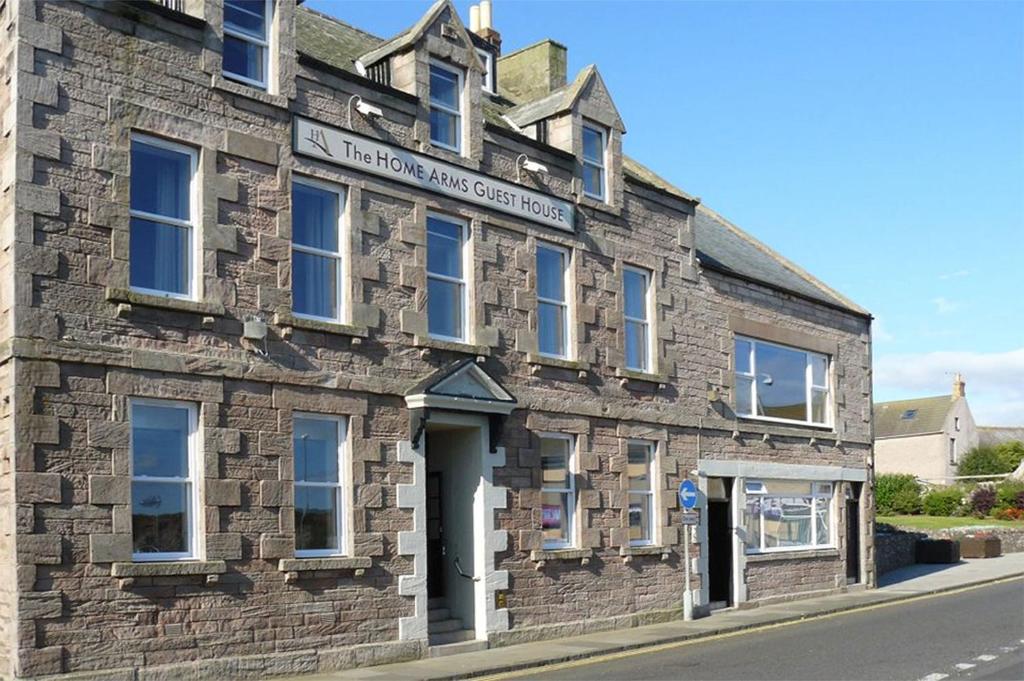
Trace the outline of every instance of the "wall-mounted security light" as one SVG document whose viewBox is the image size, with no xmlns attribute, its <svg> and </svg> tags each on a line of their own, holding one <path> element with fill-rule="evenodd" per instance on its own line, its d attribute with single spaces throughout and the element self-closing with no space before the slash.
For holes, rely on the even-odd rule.
<svg viewBox="0 0 1024 681">
<path fill-rule="evenodd" d="M 521 182 L 521 170 L 524 169 L 531 173 L 547 174 L 549 171 L 546 166 L 538 162 L 532 160 L 525 154 L 520 154 L 517 158 L 516 162 L 517 176 L 517 180 Z"/>
<path fill-rule="evenodd" d="M 352 130 L 352 109 L 354 104 L 357 111 L 362 115 L 368 117 L 383 117 L 383 110 L 379 107 L 364 101 L 360 95 L 352 95 L 348 101 L 348 127 Z"/>
</svg>

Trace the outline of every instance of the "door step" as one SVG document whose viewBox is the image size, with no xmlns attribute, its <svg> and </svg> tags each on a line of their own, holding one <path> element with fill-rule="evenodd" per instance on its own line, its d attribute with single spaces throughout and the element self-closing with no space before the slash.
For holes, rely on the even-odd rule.
<svg viewBox="0 0 1024 681">
<path fill-rule="evenodd" d="M 460 631 L 464 630 L 462 620 L 457 618 L 451 618 L 447 619 L 428 621 L 428 631 L 430 635 Z"/>
<path fill-rule="evenodd" d="M 446 607 L 439 607 L 437 608 L 432 608 L 428 610 L 428 621 L 433 622 L 443 620 L 450 619 L 450 610 Z"/>
<path fill-rule="evenodd" d="M 465 642 L 474 643 L 475 631 L 466 629 L 459 629 L 449 631 L 434 633 L 432 630 L 429 634 L 429 646 L 447 646 L 450 644 L 455 644 Z M 466 651 L 457 651 L 461 653 Z"/>
<path fill-rule="evenodd" d="M 487 641 L 469 640 L 459 642 L 444 644 L 435 644 L 435 637 L 431 636 L 428 651 L 429 657 L 434 658 L 465 653 L 482 651 L 488 649 Z"/>
</svg>

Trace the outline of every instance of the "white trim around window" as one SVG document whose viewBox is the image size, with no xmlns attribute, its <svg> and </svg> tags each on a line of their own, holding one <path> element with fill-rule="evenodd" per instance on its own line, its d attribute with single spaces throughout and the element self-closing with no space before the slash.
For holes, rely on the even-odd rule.
<svg viewBox="0 0 1024 681">
<path fill-rule="evenodd" d="M 654 441 L 631 439 L 626 441 L 627 451 L 627 512 L 629 516 L 630 545 L 635 546 L 651 545 L 655 543 L 656 517 L 658 513 L 658 507 L 654 482 L 657 477 L 657 456 L 658 444 Z M 645 466 L 645 471 L 636 470 L 635 466 Z M 640 456 L 644 457 L 644 462 L 636 461 Z M 634 528 L 640 535 L 634 538 Z M 640 521 L 634 524 L 634 515 Z"/>
<path fill-rule="evenodd" d="M 584 195 L 588 197 L 602 202 L 606 200 L 607 190 L 607 143 L 608 135 L 607 130 L 594 124 L 584 123 L 582 127 L 583 131 L 582 153 L 581 157 L 584 174 L 583 183 Z M 597 134 L 600 146 L 600 155 L 587 155 L 586 150 L 586 138 L 588 132 Z M 595 192 L 587 190 L 586 176 L 588 167 L 597 172 L 599 191 Z"/>
<path fill-rule="evenodd" d="M 430 212 L 427 217 L 427 305 L 428 333 L 431 338 L 446 341 L 462 343 L 469 343 L 469 283 L 472 279 L 472 264 L 468 249 L 469 225 L 465 220 L 438 213 Z M 430 330 L 432 305 L 430 291 L 432 281 L 438 283 L 438 290 L 454 288 L 458 297 L 457 307 L 451 312 L 457 312 L 459 319 L 454 328 L 455 333 L 444 333 Z M 431 236 L 438 240 L 435 245 L 444 246 L 454 241 L 460 252 L 456 261 L 460 269 L 456 274 L 431 270 Z M 453 227 L 457 228 L 458 237 L 452 237 L 448 230 L 430 229 L 433 225 Z M 438 311 L 437 302 L 435 298 L 433 309 Z M 435 312 L 435 322 L 441 313 Z"/>
<path fill-rule="evenodd" d="M 141 265 L 129 258 L 129 285 L 132 290 L 149 295 L 185 300 L 194 300 L 198 298 L 199 280 L 199 242 L 197 231 L 199 207 L 198 194 L 198 150 L 192 147 L 160 138 L 140 133 L 133 133 L 131 137 L 132 151 L 139 145 L 183 155 L 189 159 L 188 198 L 188 215 L 186 219 L 134 208 L 136 198 L 130 190 L 129 205 L 129 222 L 136 220 L 187 230 L 188 242 L 186 246 L 185 279 L 188 291 L 182 292 L 165 290 L 131 284 L 132 278 L 132 268 Z M 132 227 L 130 223 L 129 228 L 129 242 Z"/>
<path fill-rule="evenodd" d="M 479 57 L 484 64 L 485 72 L 482 79 L 482 89 L 487 92 L 493 94 L 496 92 L 494 85 L 494 69 L 495 59 L 493 53 L 481 48 L 477 47 L 476 52 Z"/>
<path fill-rule="evenodd" d="M 454 134 L 455 140 L 454 146 L 435 137 L 433 124 L 430 125 L 430 142 L 434 146 L 457 153 L 461 153 L 462 143 L 462 131 L 463 123 L 462 118 L 464 73 L 459 69 L 435 59 L 431 59 L 429 67 L 431 80 L 437 71 L 440 77 L 455 81 L 457 107 L 453 108 L 448 104 L 435 98 L 432 87 L 429 96 L 429 107 L 431 111 L 436 110 L 446 116 L 452 117 L 455 122 Z"/>
<path fill-rule="evenodd" d="M 299 243 L 295 239 L 294 228 L 292 234 L 292 273 L 293 313 L 296 317 L 334 323 L 343 323 L 348 305 L 346 293 L 346 270 L 345 245 L 347 235 L 344 224 L 346 193 L 344 188 L 327 182 L 307 177 L 293 176 L 293 186 L 292 195 L 294 204 L 294 186 L 299 185 L 318 191 L 331 194 L 335 199 L 336 215 L 332 223 L 336 233 L 337 250 L 333 251 Z M 332 315 L 320 315 L 299 311 L 294 298 L 296 274 L 298 270 L 295 255 L 296 251 L 312 257 L 328 260 L 334 264 L 334 293 L 335 299 Z M 293 220 L 296 211 L 293 204 L 292 211 Z"/>
<path fill-rule="evenodd" d="M 836 486 L 833 482 L 790 480 L 745 480 L 743 489 L 746 502 L 741 521 L 746 535 L 745 554 L 789 552 L 835 548 L 836 509 L 834 493 Z M 823 519 L 825 527 L 822 534 L 820 524 Z M 785 531 L 789 536 L 782 536 Z"/>
<path fill-rule="evenodd" d="M 132 514 L 133 561 L 140 562 L 193 560 L 198 559 L 198 527 L 199 515 L 197 473 L 202 468 L 198 465 L 199 438 L 197 405 L 193 403 L 167 400 L 132 398 L 129 402 L 130 462 Z M 138 474 L 146 464 L 152 469 L 161 467 L 158 457 L 161 452 L 142 451 L 146 446 L 135 432 L 143 416 L 136 414 L 136 408 L 177 412 L 184 412 L 188 429 L 185 440 L 185 475 L 162 475 Z M 184 551 L 137 551 L 139 540 L 138 533 L 140 529 L 135 519 L 135 506 L 163 506 L 163 496 L 151 489 L 152 496 L 144 499 L 138 498 L 148 486 L 170 490 L 176 487 L 182 488 L 184 500 L 183 509 L 185 517 L 182 527 Z M 173 527 L 173 520 L 163 519 L 165 527 L 169 522 Z M 158 531 L 161 523 L 159 516 L 155 522 Z M 160 437 L 160 444 L 167 445 L 167 440 Z"/>
<path fill-rule="evenodd" d="M 538 309 L 537 314 L 537 328 L 538 354 L 547 357 L 562 359 L 572 359 L 574 354 L 573 349 L 572 280 L 571 276 L 572 258 L 572 251 L 564 247 L 538 240 L 536 248 L 536 285 Z M 560 274 L 561 291 L 562 295 L 561 299 L 542 295 L 540 259 L 542 250 L 558 255 L 561 259 Z M 543 345 L 545 316 L 541 311 L 546 308 L 555 311 L 558 321 L 557 336 L 562 346 L 562 352 L 546 351 Z"/>
<path fill-rule="evenodd" d="M 273 0 L 265 0 L 262 33 L 248 30 L 241 26 L 228 24 L 226 9 L 224 15 L 223 30 L 226 37 L 232 38 L 252 46 L 259 50 L 260 68 L 262 75 L 262 79 L 253 79 L 246 75 L 228 71 L 226 67 L 222 69 L 225 77 L 260 89 L 267 90 L 269 85 L 270 55 L 270 39 L 271 23 L 273 19 Z M 257 14 L 239 5 L 234 10 L 256 18 Z"/>
<path fill-rule="evenodd" d="M 296 558 L 332 557 L 346 555 L 348 538 L 346 512 L 348 479 L 346 454 L 348 422 L 345 417 L 315 413 L 295 412 L 293 416 L 293 440 L 295 512 Z M 326 452 L 326 456 L 333 456 L 336 467 L 333 479 L 325 467 L 323 475 L 314 476 L 325 478 L 318 480 L 309 480 L 309 461 L 299 458 L 306 455 L 295 434 L 297 424 L 304 421 L 314 423 L 326 423 L 334 426 L 333 435 L 336 440 L 333 451 Z M 334 505 L 331 521 L 335 524 L 333 541 L 329 540 L 330 528 L 325 528 L 323 547 L 300 549 L 302 526 L 299 503 L 300 495 L 303 492 L 324 494 Z"/>
<path fill-rule="evenodd" d="M 773 422 L 830 427 L 833 422 L 833 401 L 830 387 L 832 367 L 831 357 L 824 354 L 743 336 L 736 335 L 734 343 L 735 389 L 735 413 L 739 417 Z M 802 374 L 804 418 L 790 418 L 770 414 L 773 409 L 778 413 L 785 409 L 793 409 L 799 405 L 765 405 L 764 394 L 779 382 L 792 379 L 792 377 L 774 375 L 763 366 L 758 366 L 758 349 L 805 355 L 799 370 Z"/>
<path fill-rule="evenodd" d="M 624 338 L 623 347 L 626 368 L 633 371 L 648 373 L 652 371 L 653 346 L 651 328 L 652 273 L 648 270 L 630 265 L 623 265 L 623 292 Z M 629 296 L 629 273 L 642 277 L 643 293 L 642 317 L 630 313 Z M 638 336 L 639 343 L 635 350 L 642 353 L 638 362 L 631 362 L 630 358 L 632 345 L 636 342 Z"/>
<path fill-rule="evenodd" d="M 561 530 L 561 538 L 544 538 L 544 549 L 558 549 L 574 547 L 576 540 L 576 486 L 575 482 L 576 458 L 575 438 L 571 435 L 559 433 L 538 433 L 541 443 L 541 496 L 542 512 L 541 530 L 546 534 L 551 530 Z M 544 480 L 547 470 L 545 466 L 545 442 L 558 448 L 564 459 L 565 477 L 557 483 L 553 480 Z M 545 499 L 553 501 L 555 496 L 559 502 L 554 504 L 545 503 Z"/>
</svg>

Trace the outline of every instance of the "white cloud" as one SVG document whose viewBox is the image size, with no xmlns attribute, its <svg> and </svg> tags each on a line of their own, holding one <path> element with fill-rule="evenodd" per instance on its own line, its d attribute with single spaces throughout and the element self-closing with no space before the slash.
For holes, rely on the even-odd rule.
<svg viewBox="0 0 1024 681">
<path fill-rule="evenodd" d="M 876 357 L 874 368 L 875 396 L 879 401 L 917 397 L 950 393 L 954 373 L 961 372 L 967 384 L 967 396 L 976 421 L 982 425 L 1024 425 L 1024 347 L 1010 351 L 987 353 L 949 351 L 912 354 L 893 354 Z"/>
<path fill-rule="evenodd" d="M 969 270 L 963 269 L 952 272 L 941 274 L 937 277 L 941 280 L 946 280 L 960 278 L 965 277 L 969 275 Z"/>
<path fill-rule="evenodd" d="M 932 299 L 931 301 L 935 306 L 938 313 L 942 315 L 950 314 L 959 308 L 959 304 L 944 297 L 940 296 Z"/>
</svg>

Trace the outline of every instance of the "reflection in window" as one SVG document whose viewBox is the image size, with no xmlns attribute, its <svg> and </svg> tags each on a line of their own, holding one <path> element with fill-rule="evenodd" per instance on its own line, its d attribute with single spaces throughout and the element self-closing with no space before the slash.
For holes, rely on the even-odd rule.
<svg viewBox="0 0 1024 681">
<path fill-rule="evenodd" d="M 131 404 L 132 512 L 133 556 L 136 561 L 194 558 L 195 487 L 193 483 L 193 445 L 196 422 L 194 406 L 172 402 L 141 400 Z"/>
<path fill-rule="evenodd" d="M 827 355 L 791 348 L 762 341 L 737 337 L 735 341 L 736 413 L 742 416 L 754 416 L 785 421 L 826 425 L 831 422 L 830 391 L 828 386 L 829 360 Z"/>
<path fill-rule="evenodd" d="M 342 554 L 342 519 L 343 495 L 341 471 L 345 437 L 345 424 L 341 419 L 316 415 L 296 415 L 293 424 L 296 556 L 305 557 Z"/>
<path fill-rule="evenodd" d="M 554 246 L 538 245 L 537 252 L 538 345 L 540 353 L 551 357 L 567 358 L 569 353 L 567 281 L 569 253 L 563 249 Z"/>
<path fill-rule="evenodd" d="M 427 216 L 427 274 L 428 296 L 427 301 L 428 329 L 431 336 L 460 342 L 466 340 L 466 281 L 464 271 L 464 225 L 446 218 L 435 216 Z"/>
<path fill-rule="evenodd" d="M 456 152 L 460 152 L 461 142 L 461 103 L 462 73 L 433 62 L 430 66 L 430 138 L 432 144 Z"/>
<path fill-rule="evenodd" d="M 603 201 L 606 193 L 605 170 L 606 134 L 604 130 L 590 125 L 584 125 L 582 134 L 583 138 L 583 151 L 582 166 L 584 194 L 592 198 Z"/>
<path fill-rule="evenodd" d="M 649 544 L 653 542 L 654 532 L 654 493 L 653 482 L 654 442 L 632 441 L 627 444 L 627 465 L 629 532 L 630 543 L 636 545 Z"/>
<path fill-rule="evenodd" d="M 542 514 L 541 522 L 545 548 L 561 548 L 572 545 L 573 541 L 575 502 L 575 483 L 572 468 L 572 439 L 566 436 L 554 435 L 543 435 L 540 440 L 541 450 L 542 488 L 541 492 Z"/>
<path fill-rule="evenodd" d="M 340 226 L 343 195 L 339 190 L 307 180 L 295 180 L 292 191 L 292 269 L 293 310 L 297 315 L 329 321 L 340 321 L 342 300 L 341 289 L 342 274 L 341 231 Z"/>
<path fill-rule="evenodd" d="M 267 88 L 268 54 L 268 21 L 270 14 L 270 2 L 266 0 L 224 0 L 224 11 L 223 71 L 226 77 L 263 89 Z"/>
<path fill-rule="evenodd" d="M 745 486 L 746 500 L 743 522 L 747 552 L 756 552 L 831 546 L 831 503 L 833 488 L 832 483 L 815 483 L 807 481 L 770 480 L 766 481 L 748 481 Z"/>
<path fill-rule="evenodd" d="M 647 372 L 651 371 L 650 358 L 650 331 L 648 318 L 650 273 L 644 270 L 628 267 L 623 269 L 623 286 L 625 333 L 626 368 L 634 371 Z"/>
</svg>

